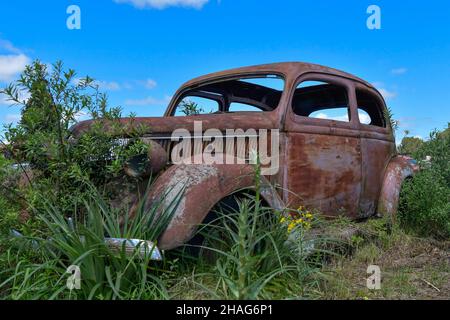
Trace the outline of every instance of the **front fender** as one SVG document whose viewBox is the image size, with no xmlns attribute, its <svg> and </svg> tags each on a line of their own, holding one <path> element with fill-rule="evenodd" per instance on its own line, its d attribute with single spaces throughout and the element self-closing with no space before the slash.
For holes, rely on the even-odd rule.
<svg viewBox="0 0 450 320">
<path fill-rule="evenodd" d="M 147 198 L 149 205 L 161 199 L 161 195 L 166 195 L 162 204 L 162 210 L 173 202 L 180 193 L 184 192 L 170 224 L 158 241 L 158 248 L 168 250 L 181 246 L 192 238 L 197 228 L 204 220 L 214 206 L 227 196 L 243 189 L 253 188 L 255 184 L 255 176 L 254 169 L 251 165 L 227 164 L 198 165 L 194 164 L 173 165 L 156 180 Z M 261 177 L 261 197 L 272 207 L 276 209 L 283 209 L 283 203 L 275 189 L 266 178 Z"/>
<path fill-rule="evenodd" d="M 419 171 L 419 168 L 415 161 L 411 158 L 406 156 L 397 156 L 392 159 L 387 167 L 382 185 L 378 206 L 378 213 L 382 215 L 387 215 L 393 217 L 395 217 L 397 213 L 401 188 L 403 183 L 407 178 L 412 177 Z"/>
</svg>

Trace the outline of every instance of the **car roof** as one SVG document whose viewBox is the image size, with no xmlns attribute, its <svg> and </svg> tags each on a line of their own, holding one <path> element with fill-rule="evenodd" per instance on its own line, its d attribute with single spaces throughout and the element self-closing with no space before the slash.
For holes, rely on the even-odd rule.
<svg viewBox="0 0 450 320">
<path fill-rule="evenodd" d="M 283 62 L 279 63 L 265 64 L 245 67 L 226 70 L 208 74 L 195 78 L 183 84 L 183 87 L 190 87 L 212 80 L 228 76 L 243 74 L 261 73 L 274 74 L 281 74 L 287 77 L 296 77 L 302 74 L 310 72 L 322 73 L 344 77 L 356 81 L 360 82 L 371 88 L 375 89 L 371 84 L 364 80 L 349 73 L 340 70 L 316 64 L 301 62 Z"/>
</svg>

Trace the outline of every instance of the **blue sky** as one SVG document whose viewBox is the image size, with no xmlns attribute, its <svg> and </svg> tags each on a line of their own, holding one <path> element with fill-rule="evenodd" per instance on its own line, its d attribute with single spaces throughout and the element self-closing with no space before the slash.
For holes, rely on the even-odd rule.
<svg viewBox="0 0 450 320">
<path fill-rule="evenodd" d="M 450 120 L 450 6 L 449 0 L 420 1 L 364 0 L 344 1 L 317 0 L 313 1 L 293 0 L 268 1 L 256 0 L 68 0 L 49 1 L 4 0 L 0 2 L 0 86 L 4 86 L 16 77 L 26 63 L 36 58 L 48 64 L 60 59 L 69 67 L 77 69 L 79 76 L 89 75 L 99 81 L 103 89 L 108 92 L 111 106 L 123 106 L 125 112 L 133 111 L 140 115 L 162 115 L 169 98 L 184 81 L 203 74 L 235 67 L 280 61 L 304 61 L 326 65 L 347 71 L 363 78 L 374 84 L 382 91 L 401 126 L 400 137 L 403 130 L 409 130 L 413 136 L 427 137 L 433 128 L 444 129 Z M 367 9 L 373 3 L 381 8 L 382 30 L 370 30 L 366 27 Z M 70 30 L 66 27 L 67 7 L 74 4 L 81 8 L 81 30 Z M 0 124 L 18 120 L 19 109 L 8 106 L 0 95 Z"/>
</svg>

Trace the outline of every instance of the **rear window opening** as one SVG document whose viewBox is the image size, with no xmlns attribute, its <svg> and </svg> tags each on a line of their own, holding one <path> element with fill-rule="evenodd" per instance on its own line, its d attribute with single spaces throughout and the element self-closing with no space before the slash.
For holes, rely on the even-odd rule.
<svg viewBox="0 0 450 320">
<path fill-rule="evenodd" d="M 356 89 L 356 93 L 358 108 L 359 119 L 362 124 L 386 128 L 386 121 L 385 116 L 383 112 L 384 108 L 383 104 L 380 98 L 376 95 L 367 90 Z"/>
<path fill-rule="evenodd" d="M 278 106 L 280 102 L 284 87 L 284 79 L 276 75 L 262 75 L 264 76 L 249 77 L 220 81 L 203 85 L 191 90 L 184 92 L 177 105 L 172 115 L 179 116 L 186 116 L 202 114 L 227 113 L 250 112 L 269 112 L 275 110 Z"/>
<path fill-rule="evenodd" d="M 324 82 L 316 81 L 305 81 L 300 84 L 295 91 L 292 106 L 293 110 L 295 114 L 304 117 L 333 121 L 348 122 L 350 121 L 350 112 L 347 88 L 342 86 Z"/>
<path fill-rule="evenodd" d="M 361 109 L 358 109 L 358 113 L 359 119 L 361 124 L 370 125 L 372 122 L 372 120 L 369 114 L 365 111 Z"/>
</svg>

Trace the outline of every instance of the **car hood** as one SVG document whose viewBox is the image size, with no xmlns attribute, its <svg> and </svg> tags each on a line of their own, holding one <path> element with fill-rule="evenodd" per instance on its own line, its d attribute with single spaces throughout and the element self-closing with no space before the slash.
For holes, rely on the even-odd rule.
<svg viewBox="0 0 450 320">
<path fill-rule="evenodd" d="M 222 131 L 229 129 L 241 129 L 246 130 L 251 128 L 256 130 L 263 129 L 275 129 L 279 128 L 279 121 L 276 112 L 241 112 L 239 113 L 215 114 L 200 115 L 181 117 L 146 117 L 124 118 L 117 119 L 124 130 L 119 136 L 125 137 L 129 135 L 138 128 L 143 129 L 145 134 L 169 134 L 178 129 L 185 129 L 190 132 L 194 132 L 194 123 L 201 124 L 203 131 L 210 129 L 218 129 Z M 77 138 L 89 131 L 96 124 L 100 123 L 106 131 L 113 132 L 112 128 L 116 127 L 111 120 L 101 119 L 96 120 L 89 120 L 80 122 L 71 128 L 72 136 Z"/>
</svg>

